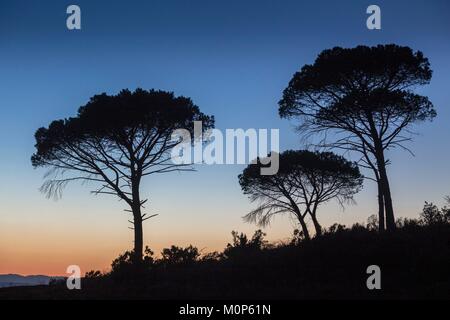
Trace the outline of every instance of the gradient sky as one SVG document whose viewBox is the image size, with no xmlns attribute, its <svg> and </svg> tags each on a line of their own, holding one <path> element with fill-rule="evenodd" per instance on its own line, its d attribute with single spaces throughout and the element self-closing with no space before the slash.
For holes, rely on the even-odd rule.
<svg viewBox="0 0 450 320">
<path fill-rule="evenodd" d="M 449 90 L 450 60 L 450 2 L 446 1 L 262 1 L 166 1 L 36 1 L 0 0 L 0 273 L 43 274 L 62 275 L 69 264 L 79 264 L 83 272 L 93 269 L 106 270 L 114 257 L 132 246 L 132 233 L 129 229 L 124 204 L 112 197 L 91 195 L 89 186 L 69 185 L 60 201 L 47 200 L 38 190 L 45 170 L 33 170 L 29 159 L 33 152 L 35 130 L 55 119 L 72 116 L 92 95 L 103 92 L 113 94 L 124 88 L 158 88 L 191 97 L 204 113 L 215 115 L 217 128 L 280 128 L 281 150 L 302 147 L 293 122 L 278 119 L 277 102 L 293 73 L 306 63 L 311 63 L 321 50 L 335 46 L 351 47 L 361 44 L 395 43 L 423 51 L 430 60 L 434 73 L 431 85 L 421 90 L 435 105 L 438 115 L 434 122 L 416 128 L 419 134 L 409 146 L 415 151 L 415 158 L 400 150 L 389 153 L 392 164 L 389 168 L 397 217 L 417 217 L 425 200 L 442 204 L 443 197 L 450 192 L 449 147 L 450 129 Z M 241 192 L 236 178 L 244 166 L 198 166 L 198 172 L 175 173 L 146 178 L 141 194 L 150 198 L 149 211 L 160 215 L 146 222 L 144 229 L 145 242 L 156 252 L 170 245 L 196 245 L 205 252 L 222 249 L 230 239 L 232 229 L 252 233 L 257 227 L 244 223 L 241 219 L 253 206 Z M 367 180 L 363 191 L 355 197 L 358 205 L 341 210 L 336 203 L 327 204 L 319 213 L 322 224 L 364 222 L 368 216 L 377 212 L 375 185 Z M 266 230 L 270 241 L 287 240 L 296 224 L 287 217 L 279 217 Z M 79 4 L 82 12 L 82 31 L 68 31 L 65 25 L 66 9 L 69 4 Z M 365 27 L 366 7 L 377 3 L 382 9 L 382 31 L 370 31 Z"/>
</svg>

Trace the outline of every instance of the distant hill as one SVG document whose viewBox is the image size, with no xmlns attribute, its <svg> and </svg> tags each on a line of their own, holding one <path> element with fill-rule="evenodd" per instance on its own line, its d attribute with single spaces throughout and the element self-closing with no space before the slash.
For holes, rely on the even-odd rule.
<svg viewBox="0 0 450 320">
<path fill-rule="evenodd" d="M 0 276 L 0 288 L 6 287 L 29 286 L 44 285 L 48 285 L 51 279 L 57 279 L 62 277 L 53 277 L 42 275 L 36 275 L 24 276 L 16 274 L 4 274 Z"/>
</svg>

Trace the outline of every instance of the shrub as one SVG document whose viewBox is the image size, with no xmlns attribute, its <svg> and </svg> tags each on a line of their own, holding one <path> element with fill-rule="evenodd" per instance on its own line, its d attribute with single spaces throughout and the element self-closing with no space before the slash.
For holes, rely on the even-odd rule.
<svg viewBox="0 0 450 320">
<path fill-rule="evenodd" d="M 420 214 L 420 218 L 422 223 L 426 225 L 434 225 L 441 224 L 450 223 L 450 210 L 446 207 L 442 207 L 444 208 L 440 209 L 435 205 L 432 203 L 425 202 L 425 204 L 423 208 L 423 210 Z"/>
<path fill-rule="evenodd" d="M 184 265 L 192 264 L 196 262 L 200 256 L 198 248 L 194 247 L 191 244 L 187 247 L 183 248 L 173 245 L 169 248 L 165 248 L 161 253 L 162 257 L 160 263 L 167 266 Z"/>
<path fill-rule="evenodd" d="M 263 238 L 267 235 L 260 230 L 256 230 L 254 234 L 250 240 L 249 240 L 245 234 L 241 233 L 240 234 L 236 231 L 232 231 L 233 242 L 232 244 L 228 243 L 223 253 L 225 257 L 229 258 L 233 258 L 238 257 L 242 255 L 248 254 L 260 251 L 267 246 L 267 241 Z"/>
</svg>

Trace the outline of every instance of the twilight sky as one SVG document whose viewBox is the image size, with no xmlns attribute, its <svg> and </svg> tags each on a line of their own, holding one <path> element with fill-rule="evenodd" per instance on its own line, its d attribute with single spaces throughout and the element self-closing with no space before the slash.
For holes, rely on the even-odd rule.
<svg viewBox="0 0 450 320">
<path fill-rule="evenodd" d="M 279 128 L 281 150 L 302 147 L 293 122 L 278 119 L 277 102 L 293 73 L 306 63 L 312 63 L 319 51 L 336 46 L 351 47 L 361 44 L 395 43 L 423 51 L 430 60 L 434 72 L 431 85 L 419 90 L 435 104 L 438 114 L 434 122 L 421 125 L 416 129 L 419 134 L 409 146 L 415 153 L 414 157 L 400 150 L 389 153 L 392 164 L 389 168 L 397 217 L 416 217 L 425 200 L 442 204 L 442 198 L 449 193 L 450 172 L 448 168 L 450 128 L 449 91 L 450 59 L 450 1 L 266 1 L 262 0 L 126 1 L 42 1 L 0 0 L 0 273 L 44 274 L 61 275 L 69 264 L 79 264 L 83 272 L 93 269 L 105 270 L 118 254 L 132 247 L 132 231 L 127 229 L 129 217 L 122 211 L 125 205 L 112 197 L 91 195 L 89 186 L 69 185 L 60 201 L 47 200 L 38 190 L 45 170 L 33 170 L 30 160 L 34 147 L 34 131 L 52 120 L 72 116 L 92 95 L 103 92 L 113 94 L 124 88 L 160 89 L 191 97 L 203 112 L 216 116 L 216 128 Z M 251 233 L 258 227 L 244 223 L 241 219 L 253 206 L 241 192 L 237 179 L 243 165 L 197 166 L 198 171 L 155 176 L 145 179 L 141 193 L 150 198 L 148 210 L 160 216 L 146 222 L 144 229 L 145 242 L 156 252 L 170 245 L 196 245 L 205 252 L 222 249 L 230 239 L 232 229 Z M 322 224 L 363 222 L 377 210 L 375 185 L 367 180 L 363 191 L 356 196 L 357 205 L 342 210 L 336 203 L 330 203 L 319 212 Z M 279 217 L 266 230 L 270 241 L 287 240 L 296 224 L 287 217 Z M 371 4 L 380 5 L 382 12 L 382 31 L 371 31 L 366 28 L 366 7 Z M 71 4 L 80 5 L 82 13 L 82 31 L 66 30 L 66 7 Z"/>
</svg>

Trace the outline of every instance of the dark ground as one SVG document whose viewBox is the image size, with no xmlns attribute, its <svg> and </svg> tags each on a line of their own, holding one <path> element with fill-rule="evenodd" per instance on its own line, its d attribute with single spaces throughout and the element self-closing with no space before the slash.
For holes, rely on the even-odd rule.
<svg viewBox="0 0 450 320">
<path fill-rule="evenodd" d="M 326 232 L 322 237 L 298 243 L 275 246 L 266 245 L 261 237 L 245 240 L 238 238 L 219 256 L 199 259 L 185 250 L 183 254 L 168 256 L 161 260 L 147 260 L 145 271 L 136 272 L 125 256 L 118 260 L 110 273 L 82 279 L 82 289 L 69 291 L 62 282 L 48 286 L 0 288 L 0 299 L 213 299 L 450 299 L 450 224 L 422 225 L 413 223 L 404 225 L 395 232 L 382 234 L 357 225 L 349 229 L 335 228 Z M 366 281 L 369 276 L 366 272 L 367 266 L 376 264 L 381 268 L 381 290 L 367 290 Z"/>
</svg>

